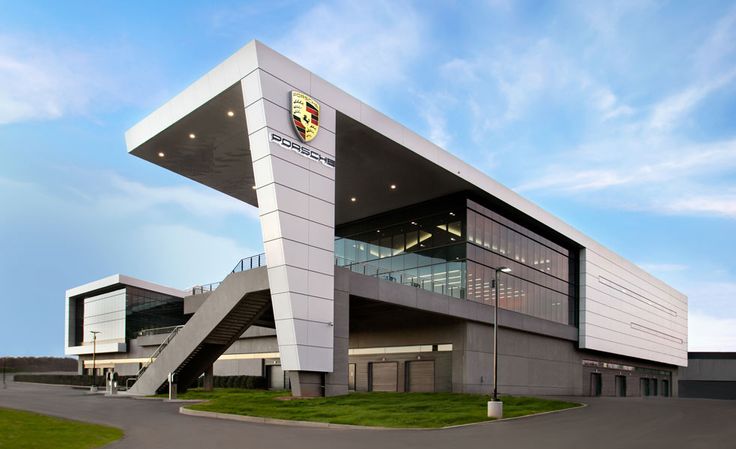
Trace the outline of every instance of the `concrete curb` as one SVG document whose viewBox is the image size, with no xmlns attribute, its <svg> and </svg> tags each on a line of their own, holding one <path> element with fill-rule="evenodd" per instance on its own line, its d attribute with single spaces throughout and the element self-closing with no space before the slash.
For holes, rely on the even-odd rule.
<svg viewBox="0 0 736 449">
<path fill-rule="evenodd" d="M 533 414 L 516 417 L 477 422 L 443 427 L 439 428 L 413 428 L 366 426 L 328 423 L 320 422 L 289 420 L 222 413 L 196 410 L 189 409 L 184 406 L 179 408 L 179 413 L 184 415 L 252 423 L 279 425 L 297 427 L 319 428 L 330 429 L 339 429 L 393 431 L 430 431 L 445 430 L 516 420 L 557 413 L 584 408 L 589 405 L 585 403 L 579 403 L 580 405 L 576 407 Z"/>
</svg>

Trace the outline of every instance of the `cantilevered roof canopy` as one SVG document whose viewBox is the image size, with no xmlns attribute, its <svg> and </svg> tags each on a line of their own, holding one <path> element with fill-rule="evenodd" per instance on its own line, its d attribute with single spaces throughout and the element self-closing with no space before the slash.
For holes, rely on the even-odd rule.
<svg viewBox="0 0 736 449">
<path fill-rule="evenodd" d="M 244 109 L 244 100 L 250 93 L 242 88 L 241 80 L 258 68 L 269 71 L 282 82 L 303 90 L 336 110 L 336 151 L 335 220 L 337 225 L 374 214 L 456 192 L 467 191 L 482 197 L 495 206 L 516 215 L 538 231 L 557 236 L 582 247 L 595 249 L 636 271 L 640 269 L 561 220 L 447 152 L 257 41 L 253 41 L 126 132 L 126 142 L 130 153 L 253 205 L 257 206 Z M 648 274 L 650 280 L 675 294 L 680 293 Z M 235 114 L 231 117 L 226 114 L 231 108 Z M 390 184 L 396 184 L 397 190 L 390 190 Z"/>
</svg>

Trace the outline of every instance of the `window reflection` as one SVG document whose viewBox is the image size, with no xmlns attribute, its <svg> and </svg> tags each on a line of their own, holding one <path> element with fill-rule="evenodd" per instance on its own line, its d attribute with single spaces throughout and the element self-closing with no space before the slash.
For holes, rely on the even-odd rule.
<svg viewBox="0 0 736 449">
<path fill-rule="evenodd" d="M 495 298 L 493 283 L 495 267 L 506 266 L 513 268 L 510 274 L 502 273 L 499 285 L 499 307 L 566 324 L 570 321 L 571 296 L 574 291 L 569 274 L 571 261 L 569 250 L 472 201 L 467 201 L 466 213 L 459 213 L 460 207 L 417 218 L 403 212 L 404 220 L 397 224 L 395 216 L 390 215 L 353 224 L 338 230 L 335 242 L 335 263 L 356 272 L 371 276 L 378 276 L 391 281 L 441 294 L 491 304 Z"/>
</svg>

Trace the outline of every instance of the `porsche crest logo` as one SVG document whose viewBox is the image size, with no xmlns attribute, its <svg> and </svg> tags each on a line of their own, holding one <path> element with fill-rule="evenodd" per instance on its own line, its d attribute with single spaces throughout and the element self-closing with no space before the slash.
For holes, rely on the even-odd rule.
<svg viewBox="0 0 736 449">
<path fill-rule="evenodd" d="M 291 103 L 292 121 L 296 131 L 302 141 L 306 143 L 312 140 L 316 137 L 319 127 L 319 112 L 320 106 L 315 100 L 301 92 L 295 91 L 291 91 Z"/>
</svg>

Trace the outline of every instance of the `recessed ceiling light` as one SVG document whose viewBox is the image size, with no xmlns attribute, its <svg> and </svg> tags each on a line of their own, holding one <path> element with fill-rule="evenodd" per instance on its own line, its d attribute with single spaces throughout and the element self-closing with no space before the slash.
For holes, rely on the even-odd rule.
<svg viewBox="0 0 736 449">
<path fill-rule="evenodd" d="M 417 225 L 417 222 L 413 221 L 410 223 L 415 226 Z"/>
<path fill-rule="evenodd" d="M 236 114 L 232 111 L 228 111 L 227 114 L 230 117 L 232 117 Z"/>
<path fill-rule="evenodd" d="M 450 212 L 449 215 L 451 216 L 455 216 L 455 213 L 454 212 Z"/>
<path fill-rule="evenodd" d="M 350 200 L 352 202 L 356 202 L 357 200 L 357 198 L 355 197 L 351 197 Z"/>
<path fill-rule="evenodd" d="M 393 191 L 394 190 L 398 187 L 394 184 L 391 184 L 390 187 Z"/>
<path fill-rule="evenodd" d="M 164 152 L 158 152 L 158 156 L 162 158 L 166 155 L 165 154 Z"/>
<path fill-rule="evenodd" d="M 254 184 L 252 187 L 253 190 L 256 190 L 256 186 Z"/>
<path fill-rule="evenodd" d="M 190 133 L 189 136 L 190 139 L 195 139 L 196 137 L 197 136 L 193 133 Z"/>
</svg>

